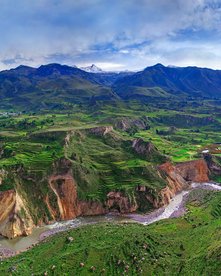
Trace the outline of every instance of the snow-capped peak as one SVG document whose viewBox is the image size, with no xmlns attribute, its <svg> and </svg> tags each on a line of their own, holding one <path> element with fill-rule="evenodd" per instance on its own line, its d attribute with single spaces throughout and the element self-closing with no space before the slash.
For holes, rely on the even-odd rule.
<svg viewBox="0 0 221 276">
<path fill-rule="evenodd" d="M 87 72 L 94 73 L 101 73 L 104 71 L 102 69 L 98 67 L 94 64 L 90 65 L 92 66 L 82 67 L 81 69 Z"/>
</svg>

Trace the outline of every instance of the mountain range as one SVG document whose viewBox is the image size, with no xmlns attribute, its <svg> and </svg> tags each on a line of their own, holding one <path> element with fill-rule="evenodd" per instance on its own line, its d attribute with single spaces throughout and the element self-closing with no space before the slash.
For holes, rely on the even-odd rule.
<svg viewBox="0 0 221 276">
<path fill-rule="evenodd" d="M 145 68 L 143 71 L 135 72 L 105 72 L 93 65 L 89 67 L 82 69 L 65 65 L 55 64 L 42 65 L 38 68 L 34 68 L 22 65 L 14 69 L 6 70 L 0 72 L 0 96 L 1 102 L 0 107 L 4 109 L 19 107 L 22 108 L 54 108 L 63 105 L 87 102 L 93 100 L 120 100 L 160 98 L 162 99 L 174 97 L 178 98 L 182 97 L 186 98 L 191 97 L 196 98 L 221 99 L 221 70 L 214 70 L 205 68 L 191 67 L 167 67 L 160 64 Z"/>
<path fill-rule="evenodd" d="M 145 95 L 145 90 L 147 90 L 155 88 L 159 88 L 165 92 L 173 95 L 177 95 L 182 94 L 187 96 L 196 97 L 221 98 L 221 71 L 204 68 L 192 67 L 166 67 L 161 64 L 157 64 L 146 68 L 142 71 L 134 74 L 130 76 L 126 76 L 122 79 L 116 81 L 114 85 L 118 94 L 123 97 L 130 97 L 138 91 L 143 90 L 143 94 Z"/>
<path fill-rule="evenodd" d="M 81 68 L 81 69 L 87 72 L 92 73 L 103 73 L 104 71 L 100 68 L 98 67 L 94 64 L 90 65 L 92 66 L 82 67 Z"/>
</svg>

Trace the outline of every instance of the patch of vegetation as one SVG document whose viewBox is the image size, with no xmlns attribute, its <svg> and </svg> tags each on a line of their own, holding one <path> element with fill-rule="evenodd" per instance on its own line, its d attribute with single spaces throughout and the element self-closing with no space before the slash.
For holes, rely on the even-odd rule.
<svg viewBox="0 0 221 276">
<path fill-rule="evenodd" d="M 14 183 L 13 177 L 11 175 L 7 175 L 7 177 L 3 177 L 2 179 L 2 183 L 0 185 L 0 192 L 9 190 L 13 189 L 15 184 Z"/>
</svg>

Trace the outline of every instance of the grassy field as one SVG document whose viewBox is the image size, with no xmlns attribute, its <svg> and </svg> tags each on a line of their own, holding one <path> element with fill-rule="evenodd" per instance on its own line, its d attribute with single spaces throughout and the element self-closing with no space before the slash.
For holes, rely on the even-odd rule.
<svg viewBox="0 0 221 276">
<path fill-rule="evenodd" d="M 108 125 L 119 118 L 139 118 L 143 116 L 149 117 L 151 129 L 145 131 L 139 130 L 132 136 L 137 137 L 141 137 L 147 141 L 152 141 L 162 153 L 169 155 L 173 161 L 177 162 L 190 160 L 196 158 L 203 148 L 215 142 L 220 141 L 221 131 L 220 127 L 217 129 L 215 121 L 205 127 L 202 120 L 202 126 L 197 120 L 195 127 L 193 121 L 193 126 L 187 127 L 178 126 L 174 133 L 169 133 L 165 135 L 158 135 L 156 131 L 163 131 L 176 124 L 175 116 L 182 113 L 175 110 L 170 111 L 163 109 L 158 109 L 146 106 L 140 106 L 134 103 L 129 109 L 125 107 L 125 104 L 114 106 L 102 106 L 96 112 L 92 109 L 85 111 L 76 109 L 76 111 L 66 113 L 38 114 L 23 114 L 8 118 L 0 118 L 0 140 L 3 145 L 9 148 L 16 153 L 16 156 L 7 160 L 1 160 L 0 165 L 4 165 L 20 163 L 30 163 L 30 159 L 33 155 L 33 160 L 36 165 L 34 153 L 39 154 L 39 150 L 43 151 L 48 146 L 43 139 L 39 139 L 38 144 L 32 141 L 32 134 L 54 132 L 67 132 L 71 130 L 82 129 L 93 127 L 97 125 Z M 54 152 L 55 157 L 60 156 L 59 145 L 50 141 L 51 148 L 54 148 Z M 194 117 L 199 118 L 208 116 L 202 113 L 197 113 Z M 167 118 L 171 116 L 172 119 L 168 119 L 162 122 L 156 118 Z M 49 153 L 45 153 L 48 161 L 53 152 L 53 150 Z M 216 114 L 214 118 L 219 122 L 219 114 Z M 131 139 L 127 133 L 122 133 Z"/>
<path fill-rule="evenodd" d="M 193 191 L 190 195 L 187 214 L 181 218 L 162 221 L 156 223 L 148 226 L 144 226 L 136 224 L 103 224 L 87 226 L 59 234 L 46 240 L 29 251 L 7 260 L 2 261 L 0 267 L 0 275 L 47 275 L 80 275 L 195 275 L 220 275 L 221 267 L 220 259 L 221 255 L 221 207 L 220 205 L 221 197 L 220 193 L 199 190 Z M 73 241 L 69 242 L 69 237 L 73 237 Z"/>
<path fill-rule="evenodd" d="M 4 116 L 0 117 L 0 168 L 22 165 L 26 170 L 43 172 L 51 167 L 52 163 L 59 158 L 65 155 L 64 144 L 65 136 L 71 131 L 85 133 L 85 130 L 96 126 L 114 124 L 117 120 L 126 119 L 136 119 L 136 121 L 146 117 L 150 128 L 146 130 L 138 129 L 126 132 L 115 128 L 114 134 L 116 138 L 110 139 L 102 139 L 98 137 L 94 137 L 84 134 L 80 144 L 76 137 L 72 140 L 72 144 L 69 148 L 69 159 L 74 150 L 82 160 L 81 165 L 93 173 L 100 172 L 104 177 L 102 179 L 110 187 L 102 192 L 102 193 L 111 188 L 118 188 L 123 186 L 126 190 L 129 182 L 134 181 L 135 184 L 143 184 L 143 180 L 139 177 L 138 179 L 126 179 L 125 183 L 120 184 L 114 177 L 123 180 L 121 172 L 129 172 L 153 165 L 151 160 L 145 160 L 128 151 L 127 143 L 132 140 L 139 137 L 154 144 L 162 154 L 167 155 L 173 162 L 181 162 L 195 159 L 201 157 L 201 151 L 212 144 L 220 141 L 221 131 L 219 110 L 211 116 L 206 113 L 209 105 L 205 105 L 200 111 L 196 109 L 194 114 L 190 115 L 190 107 L 180 111 L 154 107 L 154 105 L 147 105 L 136 102 L 125 103 L 117 102 L 112 105 L 108 104 L 89 108 L 76 106 L 74 110 L 60 111 L 56 113 L 49 112 L 35 113 L 28 113 Z M 90 191 L 89 194 L 94 194 L 94 191 Z M 99 185 L 95 185 L 95 191 Z M 121 139 L 121 143 L 116 141 Z M 77 166 L 80 162 L 75 162 Z"/>
</svg>

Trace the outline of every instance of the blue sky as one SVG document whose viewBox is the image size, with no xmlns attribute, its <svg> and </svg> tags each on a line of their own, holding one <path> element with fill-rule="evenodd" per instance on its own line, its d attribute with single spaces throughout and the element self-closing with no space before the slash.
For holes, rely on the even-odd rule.
<svg viewBox="0 0 221 276">
<path fill-rule="evenodd" d="M 33 66 L 54 62 L 71 65 L 84 66 L 94 63 L 106 70 L 138 70 L 156 63 L 162 63 L 166 65 L 186 66 L 191 65 L 221 69 L 221 0 L 96 0 L 0 0 L 0 35 L 1 39 L 0 48 L 0 69 L 12 68 L 22 64 Z"/>
</svg>

